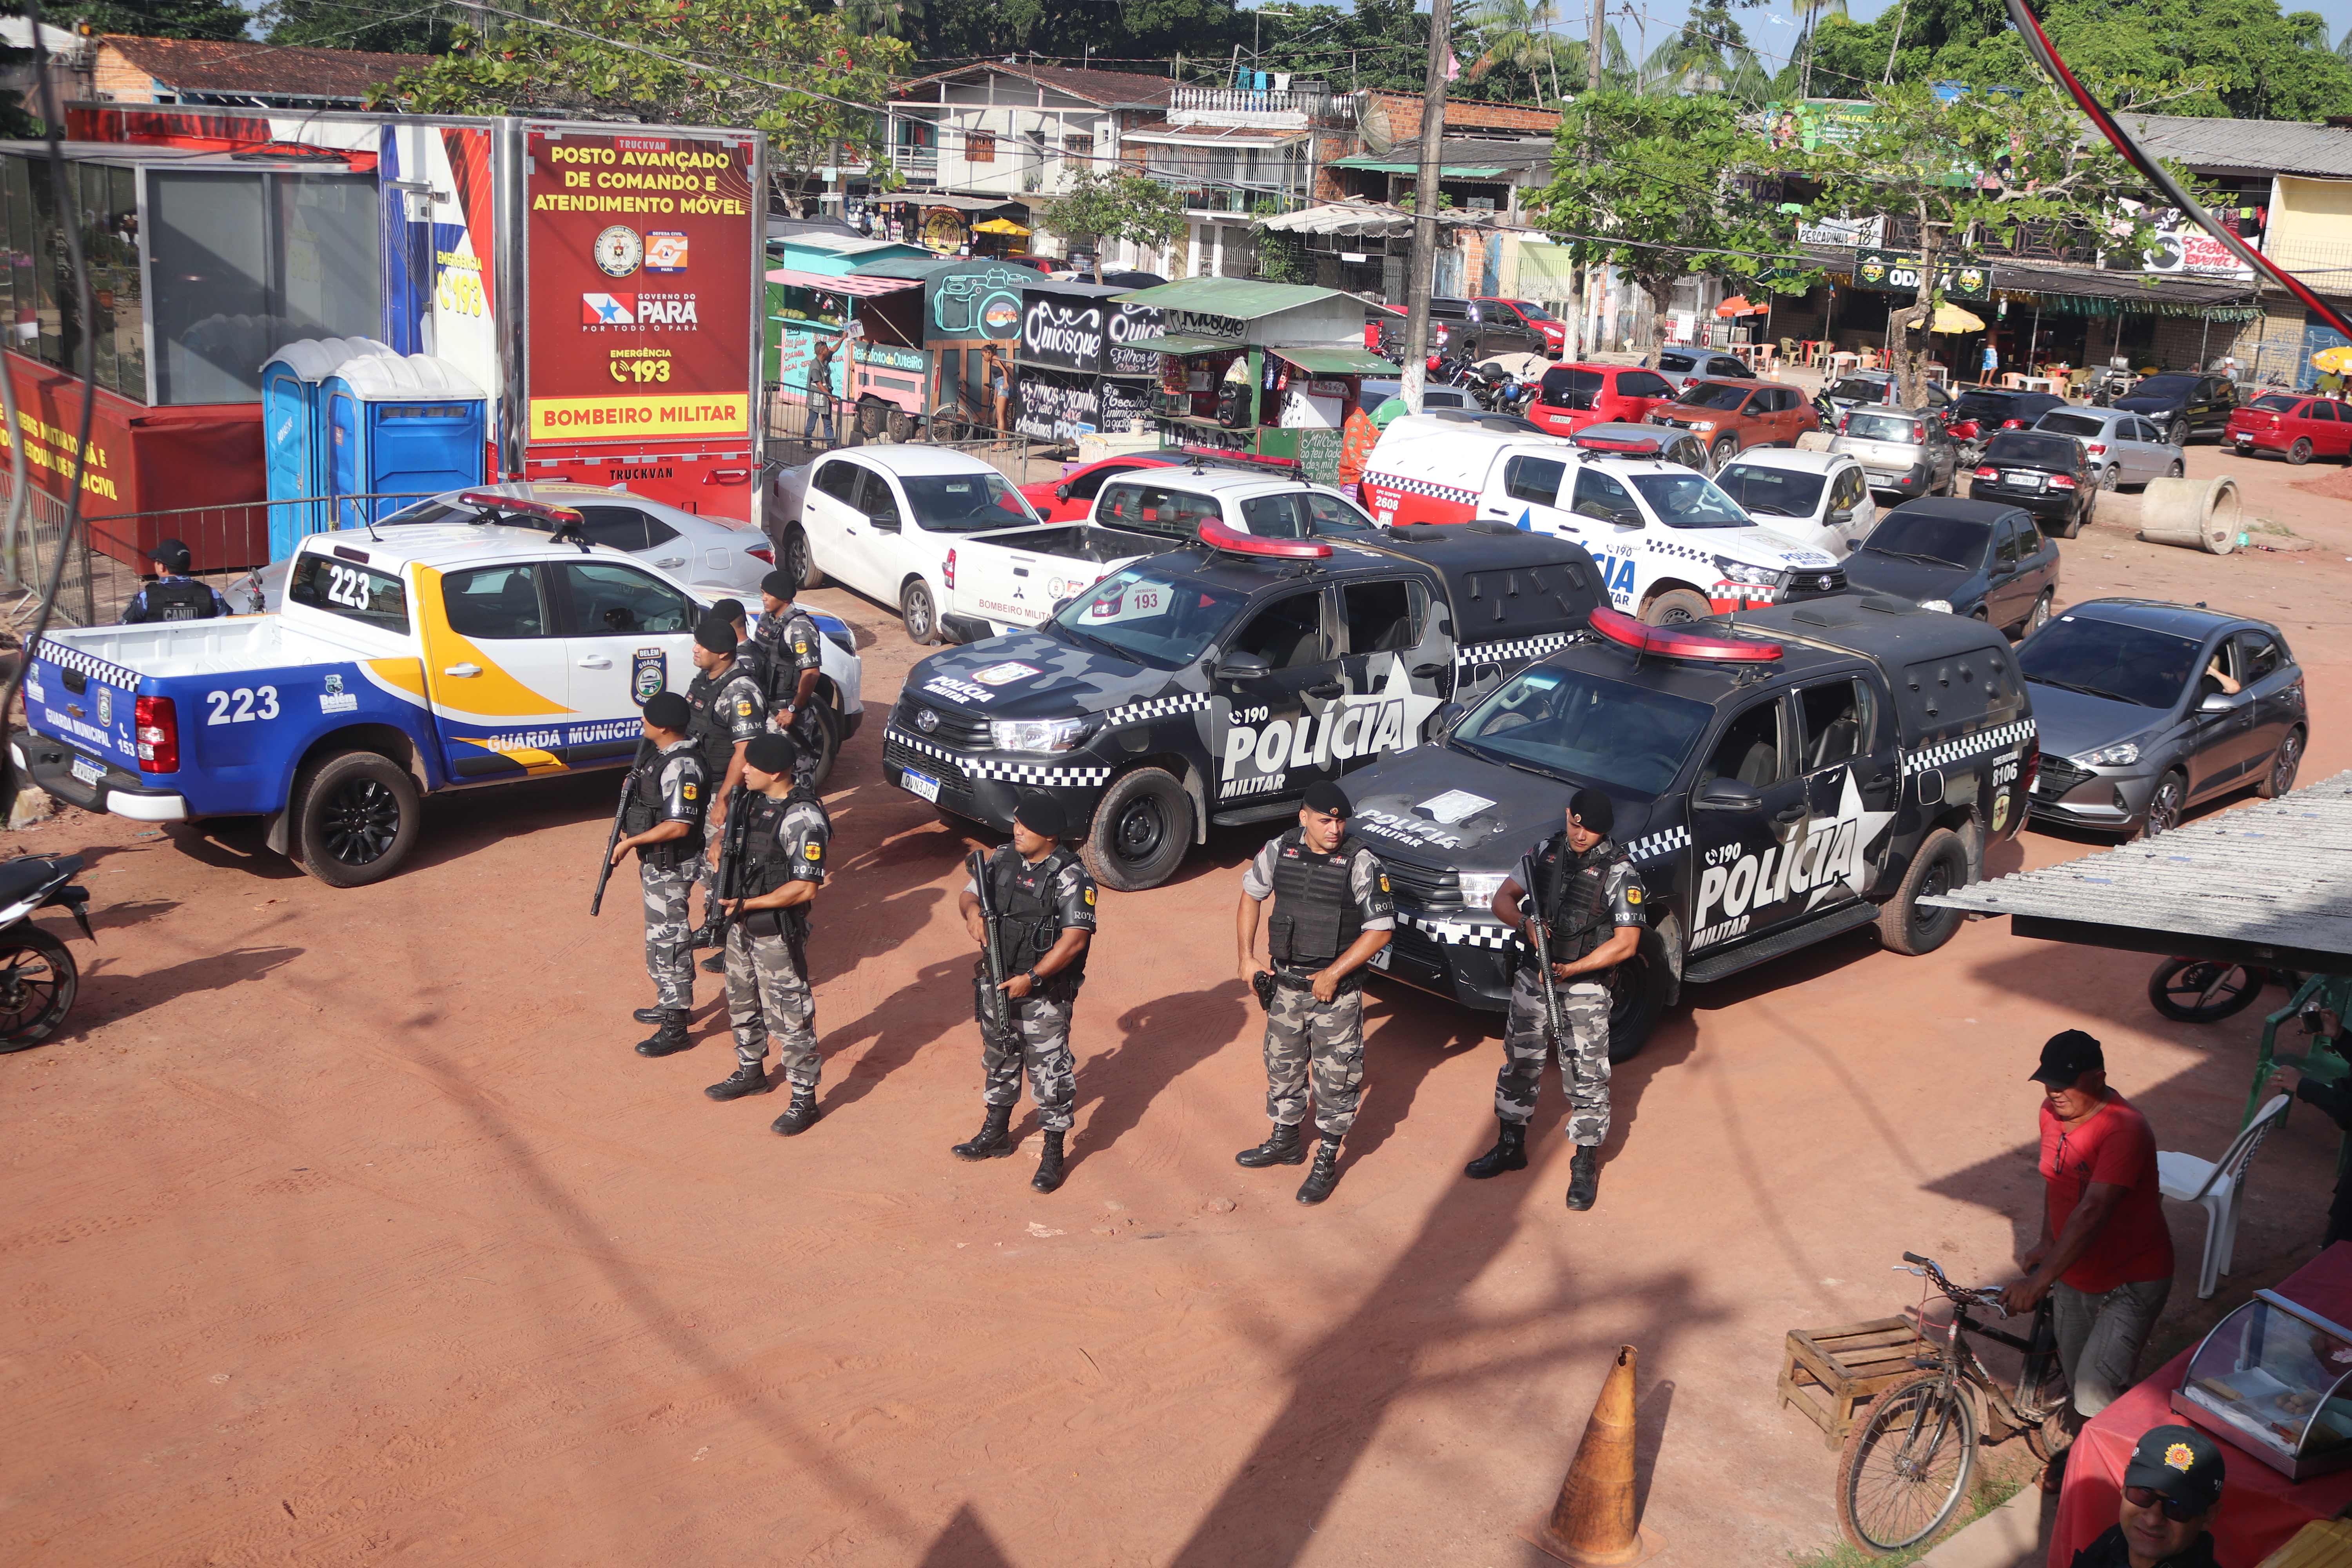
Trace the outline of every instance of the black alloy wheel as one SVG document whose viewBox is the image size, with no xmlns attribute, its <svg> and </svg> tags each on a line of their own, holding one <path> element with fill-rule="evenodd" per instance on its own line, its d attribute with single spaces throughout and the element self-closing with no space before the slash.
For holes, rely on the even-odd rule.
<svg viewBox="0 0 2352 1568">
<path fill-rule="evenodd" d="M 2185 447 L 2191 438 L 2191 427 L 2186 418 L 2177 416 L 2167 430 L 2167 444 Z"/>
<path fill-rule="evenodd" d="M 0 1055 L 27 1049 L 51 1037 L 71 1006 L 78 990 L 78 969 L 64 943 L 39 928 L 22 922 L 0 937 Z"/>
<path fill-rule="evenodd" d="M 2143 838 L 2155 837 L 2178 826 L 2186 804 L 2186 784 L 2181 774 L 2176 771 L 2164 775 L 2151 797 L 2140 834 Z"/>
<path fill-rule="evenodd" d="M 2278 798 L 2293 790 L 2298 772 L 2305 744 L 2304 731 L 2295 728 L 2283 737 L 2274 753 L 2269 769 L 2256 787 L 2256 794 L 2263 798 Z"/>
<path fill-rule="evenodd" d="M 341 782 L 321 805 L 320 839 L 328 852 L 339 865 L 354 868 L 370 866 L 387 853 L 398 836 L 401 824 L 401 803 L 383 780 L 359 775 Z"/>
</svg>

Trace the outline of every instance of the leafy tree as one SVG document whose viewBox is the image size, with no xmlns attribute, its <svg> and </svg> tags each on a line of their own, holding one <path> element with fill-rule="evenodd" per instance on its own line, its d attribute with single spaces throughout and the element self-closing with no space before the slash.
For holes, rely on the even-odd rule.
<svg viewBox="0 0 2352 1568">
<path fill-rule="evenodd" d="M 1664 40 L 1643 63 L 1642 73 L 1643 90 L 1676 92 L 1721 91 L 1749 106 L 1763 103 L 1771 94 L 1771 77 L 1758 58 L 1726 0 L 1693 0 L 1690 15 L 1677 31 Z"/>
<path fill-rule="evenodd" d="M 426 113 L 528 114 L 758 129 L 766 133 L 773 187 L 794 213 L 800 210 L 797 184 L 813 170 L 835 163 L 845 153 L 884 168 L 883 118 L 862 107 L 883 102 L 894 79 L 910 75 L 911 51 L 903 41 L 857 34 L 837 12 L 813 12 L 798 0 L 547 0 L 541 16 L 576 32 L 516 21 L 490 38 L 460 26 L 449 55 L 406 71 L 376 94 L 377 105 Z M 803 89 L 781 92 L 749 77 Z M 632 44 L 659 54 L 642 53 L 614 45 Z"/>
<path fill-rule="evenodd" d="M 1156 180 L 1121 170 L 1082 168 L 1071 175 L 1067 191 L 1046 205 L 1037 218 L 1038 226 L 1068 239 L 1123 240 L 1141 247 L 1166 248 L 1185 234 L 1186 216 L 1180 195 Z M 1103 261 L 1098 243 L 1095 261 L 1095 281 L 1101 283 Z"/>
<path fill-rule="evenodd" d="M 99 0 L 72 13 L 76 20 L 87 22 L 95 32 L 167 37 L 232 41 L 245 38 L 248 14 L 230 0 Z"/>
<path fill-rule="evenodd" d="M 1424 87 L 1429 32 L 1428 14 L 1414 11 L 1415 0 L 1360 0 L 1350 8 L 1321 5 L 1257 12 L 1264 36 L 1256 68 L 1309 75 L 1330 81 L 1337 88 L 1421 92 Z M 1529 100 L 1543 96 L 1521 67 L 1499 63 L 1478 83 L 1475 97 Z M 1469 5 L 1457 5 L 1452 12 L 1449 44 L 1466 69 L 1486 53 L 1479 25 Z M 1240 20 L 1237 37 L 1246 56 L 1250 47 L 1250 20 Z M 1187 47 L 1187 60 L 1208 58 Z"/>
<path fill-rule="evenodd" d="M 1608 89 L 1582 95 L 1567 108 L 1558 137 L 1554 180 L 1533 201 L 1539 226 L 1558 236 L 1589 237 L 1585 261 L 1612 263 L 1644 290 L 1663 321 L 1676 280 L 1696 270 L 1737 276 L 1774 291 L 1800 291 L 1808 282 L 1776 270 L 1768 257 L 1791 248 L 1794 222 L 1785 214 L 1732 191 L 1731 176 L 1758 168 L 1771 152 L 1764 138 L 1740 126 L 1738 105 L 1722 95 L 1646 95 Z M 1588 160 L 1587 148 L 1606 150 Z"/>
<path fill-rule="evenodd" d="M 268 0 L 259 16 L 268 43 L 284 46 L 305 46 L 389 53 L 441 54 L 448 50 L 454 35 L 450 10 L 440 6 L 424 6 L 395 13 L 377 4 L 356 6 L 335 0 Z"/>
<path fill-rule="evenodd" d="M 996 59 L 1019 51 L 1035 50 L 1042 63 L 1079 66 L 1091 51 L 1097 68 L 1165 76 L 1169 61 L 1180 54 L 1191 62 L 1223 58 L 1236 40 L 1248 50 L 1252 28 L 1232 0 L 1129 0 L 1115 5 L 1099 0 L 916 0 L 915 11 L 894 30 L 912 44 L 928 71 L 957 59 Z M 908 0 L 849 0 L 853 9 L 901 10 Z"/>
<path fill-rule="evenodd" d="M 1560 100 L 1560 61 L 1568 51 L 1553 30 L 1559 18 L 1555 0 L 1482 0 L 1474 12 L 1484 46 L 1483 53 L 1465 69 L 1464 79 L 1474 84 L 1499 66 L 1513 67 L 1549 87 L 1548 101 Z M 1578 86 L 1581 79 L 1571 72 L 1570 83 Z"/>
</svg>

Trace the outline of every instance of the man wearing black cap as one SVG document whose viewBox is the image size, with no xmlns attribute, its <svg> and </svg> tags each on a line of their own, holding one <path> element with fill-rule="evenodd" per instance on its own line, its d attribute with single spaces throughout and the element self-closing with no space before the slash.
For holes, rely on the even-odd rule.
<svg viewBox="0 0 2352 1568">
<path fill-rule="evenodd" d="M 1570 1110 L 1564 1131 L 1576 1147 L 1566 1203 L 1570 1210 L 1588 1211 L 1595 1202 L 1600 1151 L 1611 1126 L 1610 971 L 1635 952 L 1644 922 L 1642 908 L 1646 890 L 1625 852 L 1608 837 L 1613 826 L 1613 803 L 1605 793 L 1586 787 L 1572 795 L 1562 830 L 1535 846 L 1491 901 L 1493 914 L 1519 933 L 1496 1102 L 1499 1129 L 1497 1144 L 1465 1168 L 1465 1175 L 1479 1180 L 1526 1168 L 1525 1132 L 1535 1111 L 1546 1062 L 1556 1047 Z M 1552 1042 L 1538 961 L 1526 924 L 1531 921 L 1545 929 L 1560 1017 L 1571 1037 Z"/>
<path fill-rule="evenodd" d="M 1365 966 L 1389 943 L 1394 926 L 1393 902 L 1383 868 L 1373 851 L 1345 834 L 1352 805 L 1337 783 L 1320 779 L 1305 791 L 1297 825 L 1267 843 L 1245 872 L 1236 916 L 1240 976 L 1267 1008 L 1264 1054 L 1268 1080 L 1267 1112 L 1273 1127 L 1265 1142 L 1235 1154 L 1236 1163 L 1247 1168 L 1301 1163 L 1307 1158 L 1300 1137 L 1310 1077 L 1320 1139 L 1308 1174 L 1296 1195 L 1301 1205 L 1321 1204 L 1336 1186 L 1339 1151 L 1358 1112 L 1363 1073 L 1362 999 Z M 1258 965 L 1255 951 L 1261 905 L 1270 895 L 1275 902 L 1266 923 L 1270 971 Z"/>
<path fill-rule="evenodd" d="M 2218 1568 L 2210 1526 L 2218 1510 L 2226 1475 L 2222 1450 L 2210 1436 L 2187 1425 L 2154 1426 L 2140 1437 L 2125 1474 L 2118 1522 L 2074 1554 L 2069 1568 Z"/>
<path fill-rule="evenodd" d="M 739 1062 L 733 1077 L 705 1089 L 709 1098 L 724 1101 L 768 1090 L 764 1059 L 772 1035 L 777 1042 L 782 1076 L 793 1091 L 789 1108 L 771 1126 L 782 1136 L 798 1135 L 819 1119 L 816 1099 L 821 1069 L 805 947 L 809 915 L 824 878 L 831 824 L 822 804 L 794 786 L 794 746 L 786 736 L 763 732 L 744 746 L 745 801 L 741 859 L 724 952 L 728 1002 Z"/>
<path fill-rule="evenodd" d="M 654 693 L 644 705 L 641 728 L 655 750 L 625 776 L 621 824 L 624 835 L 614 846 L 613 864 L 633 848 L 638 855 L 645 909 L 646 966 L 658 992 L 656 1006 L 636 1012 L 637 1021 L 658 1025 L 657 1033 L 635 1047 L 641 1056 L 662 1057 L 688 1048 L 693 981 L 688 900 L 702 847 L 709 792 L 700 752 L 688 731 L 694 714 L 686 700 L 673 691 Z"/>
<path fill-rule="evenodd" d="M 814 788 L 814 773 L 822 757 L 824 738 L 816 709 L 822 662 L 821 634 L 813 619 L 795 605 L 797 587 L 789 574 L 778 569 L 764 575 L 761 584 L 762 613 L 754 635 L 765 651 L 766 686 L 772 726 L 793 738 L 799 749 L 798 777 L 804 787 Z"/>
<path fill-rule="evenodd" d="M 172 622 L 228 616 L 231 613 L 226 602 L 215 590 L 187 576 L 193 560 L 188 545 L 177 539 L 162 539 L 150 554 L 160 570 L 159 574 L 131 599 L 123 615 L 123 623 Z"/>
<path fill-rule="evenodd" d="M 2053 1302 L 2053 1324 L 2077 1422 L 2095 1416 L 2133 1384 L 2137 1362 L 2170 1291 L 2176 1258 L 2162 1206 L 2156 1142 L 2146 1118 L 2106 1085 L 2101 1043 L 2082 1030 L 2069 1029 L 2050 1037 L 2029 1080 L 2042 1085 L 2040 1169 L 2047 1195 L 2040 1240 L 2021 1260 L 2028 1278 L 2004 1290 L 2004 1306 L 2011 1315 L 2031 1312 L 2047 1294 Z"/>
<path fill-rule="evenodd" d="M 736 662 L 737 636 L 732 626 L 714 617 L 706 617 L 697 629 L 693 658 L 698 672 L 684 694 L 694 713 L 693 734 L 701 754 L 710 798 L 707 821 L 709 852 L 698 867 L 697 876 L 704 889 L 706 924 L 716 892 L 715 864 L 729 804 L 742 777 L 744 746 L 765 729 L 763 700 L 756 683 Z M 703 964 L 708 973 L 724 972 L 723 954 L 713 953 Z"/>
<path fill-rule="evenodd" d="M 1067 830 L 1066 811 L 1053 796 L 1034 793 L 1024 797 L 1015 809 L 1012 840 L 985 861 L 1008 978 L 1003 984 L 1018 1043 L 983 1037 L 985 1122 L 979 1134 L 950 1151 L 963 1160 L 1005 1157 L 1013 1151 L 1008 1129 L 1025 1059 L 1045 1143 L 1032 1188 L 1048 1194 L 1060 1186 L 1075 1097 L 1075 1063 L 1069 1038 L 1075 999 L 1084 979 L 1087 952 L 1097 924 L 1097 885 L 1077 858 L 1059 842 Z M 969 879 L 959 899 L 959 908 L 976 943 L 988 941 L 976 887 Z M 985 984 L 984 960 L 975 975 Z"/>
</svg>

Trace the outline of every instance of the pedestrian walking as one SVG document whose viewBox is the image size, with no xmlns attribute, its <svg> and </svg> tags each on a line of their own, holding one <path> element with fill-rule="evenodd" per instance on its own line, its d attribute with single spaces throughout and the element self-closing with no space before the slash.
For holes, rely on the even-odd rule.
<svg viewBox="0 0 2352 1568">
<path fill-rule="evenodd" d="M 795 784 L 793 742 L 784 735 L 763 732 L 744 746 L 745 816 L 735 887 L 741 896 L 726 901 L 725 987 L 739 1064 L 733 1076 L 704 1091 L 721 1102 L 768 1090 L 765 1062 L 770 1039 L 776 1041 L 783 1080 L 793 1089 L 790 1106 L 771 1126 L 778 1134 L 795 1137 L 821 1116 L 816 1102 L 822 1063 L 814 1021 L 814 1000 L 806 953 L 810 915 L 825 878 L 831 824 L 822 804 Z"/>
<path fill-rule="evenodd" d="M 1990 385 L 1996 381 L 1999 366 L 1999 352 L 1994 339 L 1989 335 L 1985 341 L 1982 351 L 1980 384 Z"/>
<path fill-rule="evenodd" d="M 837 444 L 832 367 L 839 347 L 831 337 L 818 336 L 808 370 L 806 386 L 806 410 L 803 443 L 814 446 L 821 420 L 826 447 Z"/>
<path fill-rule="evenodd" d="M 2219 1568 L 2210 1527 L 2219 1510 L 2226 1470 L 2222 1449 L 2210 1436 L 2185 1424 L 2169 1424 L 2151 1428 L 2140 1436 L 2125 1474 L 2117 1522 L 2073 1556 L 2069 1568 Z"/>
<path fill-rule="evenodd" d="M 826 742 L 817 690 L 822 670 L 821 634 L 812 617 L 795 603 L 798 585 L 785 571 L 768 572 L 761 583 L 762 613 L 754 638 L 762 647 L 769 727 L 792 737 L 797 748 L 796 784 L 812 793 Z"/>
<path fill-rule="evenodd" d="M 982 357 L 983 382 L 990 403 L 994 429 L 1001 435 L 1011 429 L 1009 413 L 1011 388 L 1009 372 L 1002 349 L 992 340 L 983 346 Z"/>
<path fill-rule="evenodd" d="M 999 847 L 984 865 L 1007 979 L 1001 985 L 1009 1007 L 1009 1035 L 1002 1038 L 982 1028 L 985 1118 L 981 1131 L 950 1151 L 964 1161 L 1004 1157 L 1013 1151 L 1009 1126 L 1025 1064 L 1045 1137 L 1040 1163 L 1031 1184 L 1039 1193 L 1052 1193 L 1061 1184 L 1075 1096 L 1075 1062 L 1069 1039 L 1075 1000 L 1084 981 L 1087 956 L 1097 924 L 1097 885 L 1076 856 L 1062 845 L 1068 819 L 1058 799 L 1031 793 L 1016 807 L 1011 844 Z M 968 880 L 958 904 L 970 933 L 984 948 L 991 936 L 982 919 L 979 886 Z M 977 985 L 989 984 L 985 959 L 975 970 Z"/>
<path fill-rule="evenodd" d="M 124 624 L 183 621 L 229 616 L 232 610 L 217 590 L 187 575 L 193 563 L 190 549 L 183 541 L 160 539 L 150 555 L 160 572 L 132 597 L 122 615 Z"/>
<path fill-rule="evenodd" d="M 640 1056 L 661 1057 L 688 1048 L 693 983 L 689 891 L 701 858 L 709 794 L 701 751 L 692 734 L 693 709 L 680 694 L 663 690 L 646 700 L 641 720 L 642 731 L 655 750 L 625 776 L 621 820 L 623 836 L 614 845 L 611 860 L 615 867 L 633 849 L 638 858 L 645 913 L 646 965 L 657 992 L 656 1005 L 633 1015 L 638 1022 L 657 1025 L 656 1033 L 635 1047 Z"/>
<path fill-rule="evenodd" d="M 1306 1162 L 1300 1132 L 1311 1083 L 1319 1142 L 1296 1200 L 1310 1206 L 1325 1201 L 1336 1184 L 1338 1154 L 1359 1110 L 1363 1076 L 1362 998 L 1365 967 L 1391 939 L 1394 925 L 1393 900 L 1383 868 L 1374 852 L 1345 833 L 1352 807 L 1338 783 L 1323 779 L 1307 787 L 1296 826 L 1267 842 L 1244 872 L 1236 919 L 1241 979 L 1255 992 L 1266 1012 L 1264 1050 L 1271 1132 L 1264 1143 L 1235 1154 L 1236 1163 L 1250 1169 Z M 1266 947 L 1271 967 L 1259 965 L 1255 952 L 1262 904 L 1271 896 Z"/>
<path fill-rule="evenodd" d="M 698 671 L 684 694 L 693 714 L 692 731 L 701 755 L 709 799 L 707 816 L 708 854 L 698 860 L 697 877 L 704 890 L 704 928 L 707 932 L 716 895 L 715 863 L 730 799 L 742 776 L 744 745 L 765 729 L 764 700 L 753 678 L 737 662 L 738 636 L 734 626 L 708 616 L 697 629 L 693 659 Z M 723 953 L 714 953 L 702 964 L 707 973 L 723 973 Z"/>
<path fill-rule="evenodd" d="M 1596 1201 L 1600 1151 L 1611 1130 L 1610 972 L 1636 952 L 1644 920 L 1645 889 L 1626 852 L 1612 839 L 1614 804 L 1605 793 L 1587 787 L 1571 796 L 1563 829 L 1533 847 L 1491 901 L 1492 912 L 1518 934 L 1496 1105 L 1499 1129 L 1496 1145 L 1465 1167 L 1465 1175 L 1481 1180 L 1526 1167 L 1525 1133 L 1535 1112 L 1545 1067 L 1556 1049 L 1570 1112 L 1563 1131 L 1575 1146 L 1566 1206 L 1581 1213 Z M 1541 927 L 1551 962 L 1550 978 L 1565 1037 L 1554 1039 L 1530 924 Z"/>
</svg>

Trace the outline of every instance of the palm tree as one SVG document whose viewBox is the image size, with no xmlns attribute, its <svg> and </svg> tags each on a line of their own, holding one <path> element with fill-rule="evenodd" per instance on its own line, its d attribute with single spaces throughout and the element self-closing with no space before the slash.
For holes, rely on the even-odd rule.
<svg viewBox="0 0 2352 1568">
<path fill-rule="evenodd" d="M 2338 57 L 2352 64 L 2352 28 L 2347 28 L 2347 32 L 2336 47 L 2335 52 Z"/>
<path fill-rule="evenodd" d="M 1675 93 L 1721 91 L 1747 102 L 1760 102 L 1769 94 L 1769 79 L 1722 0 L 1695 0 L 1689 19 L 1643 61 L 1642 90 Z"/>
<path fill-rule="evenodd" d="M 1558 66 L 1562 46 L 1551 30 L 1557 20 L 1554 0 L 1481 0 L 1470 12 L 1485 40 L 1484 51 L 1464 74 L 1472 82 L 1497 66 L 1507 65 L 1523 68 L 1533 81 L 1539 68 L 1549 71 L 1552 101 L 1560 100 Z"/>
<path fill-rule="evenodd" d="M 1791 0 L 1792 8 L 1798 18 L 1801 29 L 1798 49 L 1804 55 L 1800 81 L 1800 98 L 1809 97 L 1810 91 L 1811 38 L 1821 15 L 1826 11 L 1843 20 L 1848 15 L 1846 0 Z"/>
</svg>

